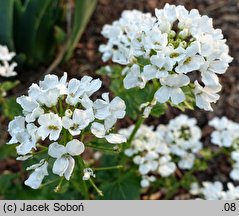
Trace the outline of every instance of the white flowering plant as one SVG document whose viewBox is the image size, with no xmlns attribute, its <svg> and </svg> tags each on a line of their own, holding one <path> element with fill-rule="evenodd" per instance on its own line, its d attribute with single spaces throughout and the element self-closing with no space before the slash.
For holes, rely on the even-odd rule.
<svg viewBox="0 0 239 216">
<path fill-rule="evenodd" d="M 26 160 L 39 161 L 26 168 L 32 172 L 25 184 L 34 189 L 38 189 L 46 176 L 50 175 L 50 172 L 55 175 L 54 181 L 60 180 L 55 190 L 59 190 L 64 180 L 69 181 L 76 165 L 78 173 L 82 173 L 78 177 L 78 182 L 88 180 L 96 189 L 100 196 L 103 193 L 97 188 L 92 179 L 95 175 L 93 171 L 84 161 L 81 155 L 88 146 L 97 148 L 97 145 L 90 144 L 96 138 L 106 140 L 108 150 L 116 151 L 120 148 L 113 144 L 126 143 L 126 139 L 123 135 L 115 133 L 112 129 L 118 119 L 122 119 L 125 115 L 125 104 L 123 100 L 116 96 L 111 102 L 109 98 L 109 93 L 102 93 L 102 99 L 91 100 L 91 96 L 100 89 L 102 82 L 89 76 L 82 77 L 81 80 L 73 79 L 67 82 L 67 72 L 60 79 L 55 75 L 48 75 L 38 84 L 32 84 L 28 91 L 28 95 L 21 96 L 17 98 L 17 102 L 22 108 L 23 115 L 15 117 L 9 124 L 8 130 L 11 136 L 11 139 L 8 144 L 17 144 L 16 148 L 18 156 L 17 160 Z"/>
<path fill-rule="evenodd" d="M 195 120 L 189 120 L 184 115 L 165 126 L 159 126 L 160 135 L 156 135 L 150 128 L 140 127 L 149 116 L 159 117 L 165 113 L 170 105 L 183 111 L 187 109 L 193 110 L 197 107 L 206 111 L 213 111 L 212 103 L 218 102 L 221 86 L 218 75 L 225 73 L 232 59 L 229 54 L 229 49 L 220 29 L 214 29 L 212 19 L 205 15 L 200 15 L 198 10 L 194 9 L 189 11 L 183 6 L 178 6 L 166 4 L 163 9 L 155 9 L 155 16 L 135 10 L 124 11 L 119 19 L 110 24 L 104 26 L 101 33 L 107 39 L 106 44 L 100 45 L 99 50 L 102 54 L 103 62 L 110 60 L 115 64 L 104 66 L 98 71 L 99 75 L 110 77 L 111 81 L 110 89 L 115 94 L 120 96 L 126 102 L 126 114 L 137 122 L 126 131 L 128 142 L 123 146 L 127 154 L 134 157 L 134 163 L 138 165 L 142 176 L 141 184 L 148 186 L 151 182 L 155 182 L 155 178 L 146 174 L 157 171 L 160 175 L 160 158 L 172 168 L 167 171 L 173 173 L 176 168 L 194 170 L 195 153 L 199 152 L 202 147 L 200 140 L 201 136 L 200 129 L 195 126 Z M 206 160 L 198 160 L 195 169 L 207 169 L 206 161 L 214 158 L 210 149 L 202 149 L 202 157 L 209 154 Z M 134 142 L 140 145 L 141 141 L 137 141 L 141 133 L 151 135 L 150 142 L 144 141 L 146 147 L 136 151 L 133 146 Z M 167 154 L 154 149 L 156 141 L 166 143 L 170 150 Z M 182 139 L 177 131 L 184 127 L 183 122 L 188 122 L 182 135 L 187 137 L 189 130 L 195 135 L 188 140 Z M 188 173 L 185 178 L 192 178 L 192 174 Z"/>
<path fill-rule="evenodd" d="M 209 122 L 209 125 L 214 128 L 214 130 L 211 135 L 211 143 L 218 146 L 219 148 L 219 152 L 229 157 L 230 161 L 232 165 L 232 169 L 230 172 L 230 178 L 235 181 L 239 181 L 239 124 L 228 119 L 228 118 L 224 116 L 221 118 L 216 117 Z"/>
<path fill-rule="evenodd" d="M 148 94 L 152 94 L 150 98 L 146 98 L 146 107 L 144 115 L 148 116 L 153 106 L 157 103 L 162 104 L 166 103 L 184 110 L 186 108 L 194 109 L 195 106 L 208 111 L 212 111 L 211 103 L 215 103 L 219 98 L 218 92 L 222 89 L 218 78 L 218 74 L 223 74 L 232 60 L 228 53 L 228 47 L 220 29 L 213 29 L 212 19 L 205 15 L 201 16 L 196 9 L 189 11 L 182 6 L 178 6 L 166 4 L 164 8 L 155 10 L 155 16 L 135 10 L 123 12 L 119 20 L 113 22 L 112 25 L 106 25 L 103 27 L 102 34 L 108 40 L 106 44 L 100 46 L 99 50 L 103 53 L 102 60 L 106 61 L 110 59 L 115 63 L 123 65 L 122 70 L 117 73 L 114 69 L 109 67 L 102 69 L 102 71 L 113 78 L 117 76 L 118 81 L 121 76 L 123 80 L 123 89 L 129 89 L 136 88 L 141 89 L 140 94 L 145 88 Z"/>
<path fill-rule="evenodd" d="M 113 94 L 101 92 L 102 82 L 89 76 L 84 76 L 80 79 L 67 79 L 67 72 L 60 79 L 55 75 L 46 75 L 39 84 L 33 83 L 26 94 L 17 98 L 17 103 L 21 106 L 22 114 L 18 115 L 9 123 L 8 130 L 11 138 L 8 144 L 16 147 L 17 160 L 22 161 L 26 170 L 30 172 L 24 183 L 31 188 L 44 190 L 49 185 L 54 185 L 55 192 L 64 193 L 66 189 L 70 190 L 73 197 L 88 199 L 100 198 L 104 194 L 104 199 L 139 199 L 143 193 L 152 193 L 159 190 L 163 192 L 164 199 L 171 199 L 180 188 L 189 192 L 191 187 L 191 195 L 208 199 L 238 199 L 238 188 L 228 183 L 228 191 L 224 191 L 221 182 L 214 183 L 204 182 L 202 187 L 191 182 L 198 182 L 195 173 L 206 171 L 208 167 L 207 163 L 223 151 L 224 147 L 228 148 L 234 162 L 230 177 L 234 180 L 239 180 L 238 139 L 238 125 L 227 120 L 212 120 L 209 124 L 217 129 L 212 134 L 212 143 L 221 147 L 215 155 L 211 148 L 205 148 L 202 143 L 202 132 L 195 119 L 182 114 L 171 120 L 166 124 L 161 124 L 154 126 L 149 126 L 144 122 L 149 116 L 157 118 L 166 113 L 170 107 L 177 108 L 184 112 L 187 108 L 193 110 L 197 107 L 206 111 L 213 111 L 212 103 L 218 102 L 221 86 L 218 75 L 225 73 L 232 59 L 229 55 L 228 47 L 220 29 L 215 29 L 212 24 L 212 19 L 204 15 L 200 15 L 197 9 L 189 11 L 182 6 L 178 6 L 166 4 L 164 8 L 155 10 L 155 16 L 135 10 L 123 12 L 120 19 L 103 27 L 102 34 L 107 40 L 106 44 L 100 45 L 99 50 L 102 54 L 102 61 L 112 60 L 114 65 L 107 65 L 97 71 L 98 75 L 109 77 L 111 82 L 109 88 Z M 120 129 L 116 126 L 117 121 L 126 117 Z M 213 190 L 218 196 L 209 195 Z M 98 195 L 92 193 L 94 188 Z"/>
<path fill-rule="evenodd" d="M 225 190 L 222 182 L 218 181 L 214 182 L 202 182 L 202 187 L 199 186 L 198 183 L 193 183 L 191 186 L 191 188 L 190 193 L 194 196 L 201 197 L 197 199 L 214 200 L 238 200 L 239 198 L 239 186 L 234 186 L 233 183 L 229 182 L 227 184 L 227 189 Z"/>
<path fill-rule="evenodd" d="M 10 52 L 7 46 L 0 45 L 0 112 L 4 114 L 4 116 L 11 118 L 15 116 L 14 115 L 18 113 L 18 106 L 15 105 L 15 98 L 6 98 L 7 94 L 7 92 L 15 88 L 19 83 L 18 81 L 8 80 L 6 80 L 17 75 L 17 73 L 15 70 L 17 63 L 13 61 L 15 54 L 14 52 Z M 14 107 L 16 108 L 14 110 L 13 106 Z"/>
<path fill-rule="evenodd" d="M 155 129 L 151 126 L 142 125 L 137 132 L 131 144 L 131 146 L 124 151 L 125 155 L 135 164 L 141 177 L 141 186 L 145 192 L 149 187 L 152 190 L 158 190 L 159 186 L 167 189 L 167 198 L 171 198 L 171 195 L 180 187 L 187 189 L 191 186 L 191 182 L 196 180 L 194 176 L 193 177 L 194 172 L 201 171 L 207 169 L 207 165 L 205 161 L 200 161 L 200 150 L 202 149 L 201 136 L 201 129 L 196 124 L 196 119 L 187 116 L 182 114 L 174 119 L 171 119 L 167 125 L 160 125 Z M 119 133 L 129 137 L 134 127 L 133 125 L 126 129 L 120 129 Z M 177 180 L 178 177 L 181 180 Z"/>
</svg>

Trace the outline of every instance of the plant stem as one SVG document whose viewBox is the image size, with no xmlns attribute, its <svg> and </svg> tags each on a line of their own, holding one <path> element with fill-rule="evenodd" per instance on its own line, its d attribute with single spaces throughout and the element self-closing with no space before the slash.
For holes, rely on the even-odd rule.
<svg viewBox="0 0 239 216">
<path fill-rule="evenodd" d="M 33 152 L 32 155 L 34 156 L 42 153 L 47 151 L 48 149 L 49 148 L 45 148 L 42 150 L 37 152 Z"/>
<path fill-rule="evenodd" d="M 82 131 L 81 134 L 80 141 L 83 142 L 85 134 L 84 135 L 84 131 Z"/>
<path fill-rule="evenodd" d="M 57 115 L 58 113 L 58 111 L 56 106 L 53 106 L 53 110 L 54 110 Z"/>
<path fill-rule="evenodd" d="M 63 110 L 62 100 L 60 98 L 59 101 L 59 106 L 60 112 L 60 116 L 63 116 L 64 115 Z"/>
<path fill-rule="evenodd" d="M 64 178 L 64 177 L 63 175 L 60 179 L 59 183 L 54 190 L 56 193 L 60 191 L 61 190 L 61 186 L 63 182 Z"/>
<path fill-rule="evenodd" d="M 112 148 L 108 148 L 97 146 L 92 145 L 89 143 L 87 144 L 85 144 L 85 146 L 98 150 L 108 151 L 111 152 L 115 153 L 119 153 L 119 150 L 115 150 Z"/>
<path fill-rule="evenodd" d="M 85 167 L 85 165 L 83 160 L 80 156 L 78 157 L 77 158 L 77 163 L 79 167 L 80 173 L 80 185 L 82 186 L 82 190 L 80 191 L 81 193 L 85 198 L 85 199 L 89 199 L 89 195 L 88 188 L 85 181 L 83 180 L 82 179 L 83 171 Z"/>
<path fill-rule="evenodd" d="M 128 140 L 128 141 L 124 147 L 124 149 L 129 148 L 131 144 L 131 143 L 133 140 L 138 130 L 143 123 L 145 119 L 146 118 L 143 118 L 142 114 L 137 121 L 133 130 Z"/>
<path fill-rule="evenodd" d="M 102 191 L 98 188 L 92 179 L 90 178 L 89 180 L 91 184 L 98 194 L 98 195 L 102 197 L 103 196 L 104 196 Z"/>
<path fill-rule="evenodd" d="M 37 146 L 38 147 L 45 149 L 47 149 L 49 148 L 38 143 Z"/>
<path fill-rule="evenodd" d="M 93 168 L 94 171 L 101 171 L 108 170 L 117 169 L 121 169 L 124 167 L 122 165 L 119 165 L 115 166 L 107 167 Z"/>
<path fill-rule="evenodd" d="M 46 182 L 48 183 L 42 184 L 41 184 L 40 188 L 42 188 L 55 182 L 59 179 L 57 177 L 56 179 Z"/>
</svg>

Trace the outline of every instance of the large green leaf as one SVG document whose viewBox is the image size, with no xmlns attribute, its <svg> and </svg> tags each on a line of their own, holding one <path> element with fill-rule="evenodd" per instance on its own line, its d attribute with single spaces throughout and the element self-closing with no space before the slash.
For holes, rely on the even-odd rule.
<svg viewBox="0 0 239 216">
<path fill-rule="evenodd" d="M 38 33 L 39 27 L 40 27 L 43 20 L 46 25 L 47 25 L 47 21 L 43 19 L 48 9 L 52 2 L 51 0 L 46 0 L 42 1 L 36 0 L 27 0 L 29 1 L 25 1 L 23 6 L 21 7 L 19 2 L 17 3 L 16 4 L 15 9 L 16 11 L 14 19 L 14 39 L 16 47 L 17 52 L 19 53 L 23 53 L 27 55 L 27 60 L 30 65 L 33 64 L 34 58 L 39 50 L 37 50 L 35 46 L 36 44 L 39 32 Z M 45 38 L 46 36 L 42 33 L 41 37 Z M 43 43 L 42 46 L 46 46 Z"/>
<path fill-rule="evenodd" d="M 0 32 L 0 44 L 3 45 L 7 45 L 10 50 L 13 50 L 14 48 L 13 35 L 13 12 L 14 0 L 0 0 L 0 25 L 1 23 Z"/>
<path fill-rule="evenodd" d="M 103 185 L 102 185 L 101 189 L 103 190 L 104 195 L 103 199 L 108 200 L 135 200 L 140 199 L 140 180 L 136 173 L 131 171 L 132 172 L 125 173 L 120 176 L 117 177 L 119 178 L 115 181 L 111 183 L 108 182 Z"/>
<path fill-rule="evenodd" d="M 155 91 L 153 85 L 149 84 L 143 89 L 138 88 L 126 89 L 122 86 L 122 82 L 119 82 L 119 79 L 114 79 L 116 80 L 113 80 L 111 85 L 110 88 L 113 92 L 114 94 L 118 96 L 125 101 L 126 107 L 126 113 L 130 118 L 135 119 L 138 117 L 141 112 L 140 107 L 140 105 L 147 102 L 151 102 L 153 98 Z"/>
<path fill-rule="evenodd" d="M 97 1 L 98 0 L 76 0 L 75 3 L 74 16 L 73 20 L 72 31 L 70 37 L 67 42 L 67 49 L 65 54 L 64 61 L 66 61 L 71 57 L 72 53 L 82 34 L 95 8 Z"/>
<path fill-rule="evenodd" d="M 56 43 L 55 36 L 55 28 L 56 24 L 58 24 L 59 17 L 61 16 L 62 10 L 60 6 L 60 0 L 56 0 L 51 2 L 51 3 L 46 10 L 38 29 L 37 33 L 35 38 L 34 49 L 30 50 L 32 51 L 31 55 L 34 55 L 35 59 L 33 60 L 42 63 L 49 64 L 52 60 L 56 51 L 57 41 Z M 37 52 L 34 51 L 37 50 Z"/>
</svg>

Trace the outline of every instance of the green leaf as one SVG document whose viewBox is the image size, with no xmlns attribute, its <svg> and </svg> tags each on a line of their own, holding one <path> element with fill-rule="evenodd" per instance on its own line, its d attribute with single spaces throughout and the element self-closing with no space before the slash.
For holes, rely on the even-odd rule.
<svg viewBox="0 0 239 216">
<path fill-rule="evenodd" d="M 64 30 L 59 26 L 55 26 L 54 29 L 54 36 L 57 43 L 58 44 L 63 44 L 66 38 L 66 34 Z"/>
<path fill-rule="evenodd" d="M 8 91 L 16 87 L 19 83 L 19 81 L 12 81 L 14 82 L 8 81 L 6 81 L 0 84 L 0 88 L 4 90 L 4 91 Z"/>
<path fill-rule="evenodd" d="M 159 117 L 165 113 L 167 108 L 167 105 L 165 104 L 157 103 L 152 109 L 150 114 L 154 117 Z"/>
<path fill-rule="evenodd" d="M 137 176 L 135 172 L 129 172 L 123 175 L 117 177 L 119 178 L 114 182 L 108 183 L 110 182 L 108 182 L 101 186 L 101 188 L 103 191 L 104 195 L 103 199 L 110 200 L 136 200 L 140 198 L 140 180 Z"/>
<path fill-rule="evenodd" d="M 146 85 L 144 89 L 136 88 L 128 89 L 121 89 L 121 91 L 119 86 L 118 85 L 118 89 L 116 83 L 119 85 L 118 81 L 117 80 L 113 80 L 116 82 L 115 85 L 112 81 L 112 83 L 111 90 L 118 96 L 125 101 L 126 107 L 126 114 L 131 118 L 135 120 L 141 112 L 140 107 L 140 105 L 147 102 L 151 102 L 153 98 L 155 91 L 154 87 L 150 83 Z"/>
<path fill-rule="evenodd" d="M 135 120 L 141 112 L 140 107 L 141 104 L 152 101 L 155 93 L 157 89 L 156 88 L 152 83 L 148 83 L 143 89 L 138 88 L 138 87 L 130 89 L 125 89 L 123 85 L 123 82 L 124 76 L 121 75 L 123 68 L 122 66 L 112 65 L 114 66 L 108 67 L 110 66 L 103 67 L 99 70 L 96 72 L 101 75 L 106 75 L 112 78 L 110 86 L 110 89 L 114 94 L 118 96 L 125 101 L 126 105 L 126 114 L 131 118 Z M 161 104 L 162 105 L 158 105 L 152 110 L 153 115 L 160 116 L 163 112 L 164 114 L 165 105 Z"/>
<path fill-rule="evenodd" d="M 85 168 L 84 162 L 81 157 L 77 157 L 76 159 L 77 167 L 76 172 L 74 174 L 72 179 L 73 179 L 72 183 L 74 187 L 74 189 L 75 189 L 82 194 L 82 195 L 85 199 L 89 199 L 88 190 L 88 186 L 87 188 L 86 180 L 85 182 L 82 178 L 83 176 L 83 172 L 84 166 Z"/>
<path fill-rule="evenodd" d="M 7 45 L 7 46 L 10 50 L 14 50 L 13 33 L 13 12 L 14 0 L 0 0 L 0 21 L 1 25 L 0 32 L 0 44 L 3 45 Z"/>
<path fill-rule="evenodd" d="M 12 186 L 12 182 L 17 176 L 17 174 L 1 174 L 0 177 L 0 194 L 2 194 L 7 193 L 7 192 Z"/>
<path fill-rule="evenodd" d="M 54 34 L 53 28 L 58 17 L 58 11 L 62 9 L 59 6 L 59 0 L 54 1 L 48 0 L 41 1 L 37 0 L 29 0 L 24 2 L 24 4 L 22 7 L 20 2 L 16 1 L 15 7 L 14 20 L 14 39 L 17 53 L 24 53 L 27 57 L 27 65 L 34 66 L 40 63 L 44 62 L 44 63 L 48 62 L 53 55 L 55 46 L 56 46 L 54 39 Z"/>
<path fill-rule="evenodd" d="M 0 160 L 1 160 L 11 157 L 16 157 L 16 145 L 1 144 L 0 149 Z"/>
<path fill-rule="evenodd" d="M 72 54 L 74 49 L 80 38 L 95 8 L 97 1 L 98 0 L 77 0 L 75 1 L 75 5 L 72 30 L 70 37 L 67 44 L 67 52 L 65 53 L 64 60 L 65 61 L 69 60 Z"/>
<path fill-rule="evenodd" d="M 37 34 L 38 29 L 45 12 L 51 1 L 52 0 L 37 1 L 39 0 L 29 0 L 31 1 L 26 1 L 24 5 L 24 9 L 16 21 L 17 26 L 18 28 L 16 29 L 18 33 L 19 34 L 15 35 L 19 46 L 23 49 L 28 53 L 30 53 L 34 43 L 35 43 L 35 39 Z"/>
<path fill-rule="evenodd" d="M 102 76 L 108 76 L 112 78 L 117 78 L 122 77 L 121 73 L 123 69 L 123 67 L 119 65 L 113 65 L 111 66 L 104 66 L 100 68 L 100 69 L 96 71 L 96 73 Z"/>
<path fill-rule="evenodd" d="M 194 170 L 200 171 L 204 171 L 208 169 L 208 165 L 206 161 L 198 159 L 196 159 L 194 165 Z"/>
<path fill-rule="evenodd" d="M 188 174 L 186 174 L 181 180 L 180 186 L 185 189 L 189 190 L 193 181 L 194 182 L 197 180 L 196 177 L 191 174 L 186 175 Z"/>
<path fill-rule="evenodd" d="M 11 119 L 15 118 L 14 117 L 22 114 L 22 110 L 21 106 L 17 103 L 15 98 L 10 98 L 6 99 L 4 104 L 3 105 L 3 114 L 7 117 Z"/>
<path fill-rule="evenodd" d="M 98 139 L 95 139 L 86 144 L 85 145 L 90 148 L 107 153 L 117 154 L 121 152 L 122 149 L 120 148 L 123 146 L 119 145 L 115 145 L 110 143 L 108 143 L 106 139 L 102 139 L 96 138 Z"/>
</svg>

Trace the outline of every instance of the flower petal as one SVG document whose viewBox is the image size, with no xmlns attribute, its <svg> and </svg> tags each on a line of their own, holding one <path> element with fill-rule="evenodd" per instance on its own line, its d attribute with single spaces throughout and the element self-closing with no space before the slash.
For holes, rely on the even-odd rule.
<svg viewBox="0 0 239 216">
<path fill-rule="evenodd" d="M 71 155 L 74 156 L 82 154 L 84 152 L 85 148 L 84 144 L 78 140 L 74 139 L 73 140 L 67 143 L 66 148 L 67 152 Z"/>
</svg>

